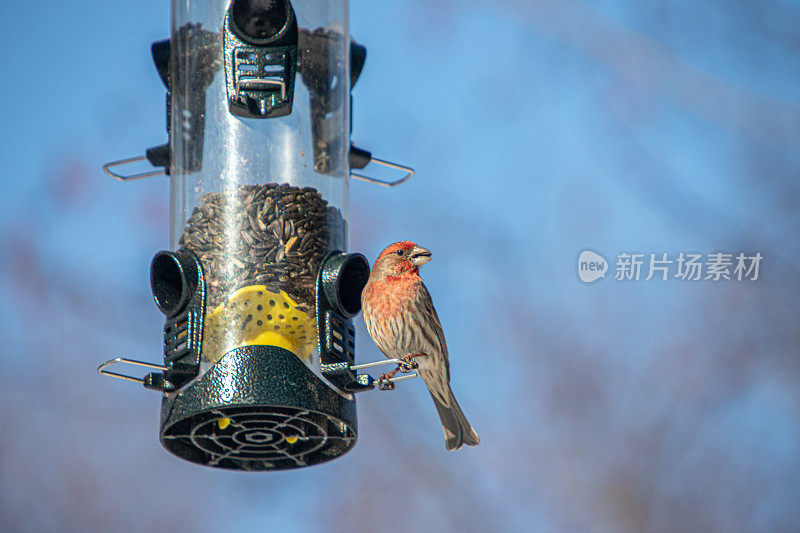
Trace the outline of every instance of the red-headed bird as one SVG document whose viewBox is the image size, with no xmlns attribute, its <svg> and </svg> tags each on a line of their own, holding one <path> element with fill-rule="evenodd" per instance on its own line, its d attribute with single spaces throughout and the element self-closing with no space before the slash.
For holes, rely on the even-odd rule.
<svg viewBox="0 0 800 533">
<path fill-rule="evenodd" d="M 409 355 L 426 354 L 415 358 L 419 373 L 430 393 L 437 409 L 445 434 L 447 450 L 457 450 L 464 444 L 474 446 L 480 442 L 477 434 L 464 416 L 449 385 L 449 369 L 448 352 L 442 328 L 430 295 L 419 274 L 420 266 L 431 260 L 432 253 L 410 241 L 400 241 L 385 248 L 375 262 L 361 297 L 362 311 L 367 329 L 374 342 L 386 357 L 400 359 Z"/>
</svg>

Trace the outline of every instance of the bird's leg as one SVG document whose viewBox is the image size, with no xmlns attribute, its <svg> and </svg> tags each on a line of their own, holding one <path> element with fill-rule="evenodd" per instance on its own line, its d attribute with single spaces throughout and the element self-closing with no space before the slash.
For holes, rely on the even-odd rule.
<svg viewBox="0 0 800 533">
<path fill-rule="evenodd" d="M 395 369 L 389 372 L 382 374 L 378 380 L 378 385 L 380 390 L 392 390 L 396 387 L 391 380 L 398 372 L 409 373 L 413 371 L 419 367 L 419 364 L 415 361 L 415 357 L 422 356 L 427 356 L 427 354 L 421 353 L 411 353 L 413 354 L 408 354 L 399 359 L 401 361 Z"/>
<path fill-rule="evenodd" d="M 405 373 L 411 372 L 414 370 L 419 368 L 419 363 L 416 362 L 415 357 L 422 356 L 427 356 L 427 354 L 421 353 L 411 353 L 413 354 L 408 354 L 400 358 L 401 362 L 398 366 L 398 369 Z"/>
<path fill-rule="evenodd" d="M 380 390 L 393 390 L 395 387 L 394 383 L 391 380 L 398 372 L 401 369 L 398 367 L 392 371 L 382 374 L 378 380 L 378 386 Z"/>
</svg>

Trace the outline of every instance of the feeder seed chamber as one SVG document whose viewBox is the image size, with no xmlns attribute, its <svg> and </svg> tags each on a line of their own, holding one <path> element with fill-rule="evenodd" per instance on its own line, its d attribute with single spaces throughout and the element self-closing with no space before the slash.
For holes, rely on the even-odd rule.
<svg viewBox="0 0 800 533">
<path fill-rule="evenodd" d="M 100 365 L 99 373 L 139 383 L 162 394 L 160 441 L 167 450 L 181 458 L 207 466 L 241 470 L 276 470 L 308 466 L 336 458 L 354 447 L 357 436 L 355 392 L 374 389 L 375 379 L 357 370 L 393 361 L 356 365 L 352 318 L 360 311 L 360 294 L 369 276 L 369 266 L 363 254 L 347 253 L 349 177 L 394 187 L 413 176 L 412 169 L 377 159 L 350 144 L 351 90 L 364 64 L 366 49 L 349 38 L 347 0 L 173 0 L 171 38 L 151 45 L 156 68 L 167 89 L 168 143 L 148 149 L 145 155 L 104 164 L 105 172 L 124 182 L 166 173 L 170 178 L 171 249 L 157 253 L 151 263 L 151 288 L 157 308 L 165 315 L 163 365 L 118 357 Z M 353 171 L 373 162 L 404 173 L 391 183 Z M 121 363 L 154 369 L 141 378 L 107 369 Z M 121 168 L 141 159 L 156 169 L 136 174 L 122 174 Z M 394 380 L 415 377 L 407 366 L 405 375 Z"/>
</svg>

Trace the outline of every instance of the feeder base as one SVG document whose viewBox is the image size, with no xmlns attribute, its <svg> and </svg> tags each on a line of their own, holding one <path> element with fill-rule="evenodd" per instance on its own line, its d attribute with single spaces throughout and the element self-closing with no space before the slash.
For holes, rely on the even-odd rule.
<svg viewBox="0 0 800 533">
<path fill-rule="evenodd" d="M 179 392 L 165 395 L 162 404 L 160 440 L 168 451 L 186 460 L 212 467 L 251 471 L 291 469 L 322 463 L 344 454 L 356 444 L 357 426 L 355 401 L 344 398 L 325 384 L 292 352 L 275 346 L 244 346 L 228 352 L 200 378 Z"/>
</svg>

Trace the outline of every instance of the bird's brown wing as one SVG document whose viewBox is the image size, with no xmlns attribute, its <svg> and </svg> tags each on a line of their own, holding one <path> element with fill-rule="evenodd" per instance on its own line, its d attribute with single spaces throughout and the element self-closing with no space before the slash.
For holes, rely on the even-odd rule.
<svg viewBox="0 0 800 533">
<path fill-rule="evenodd" d="M 427 322 L 435 332 L 439 350 L 443 356 L 448 380 L 448 382 L 450 378 L 449 355 L 441 323 L 433 304 L 432 298 L 424 283 L 420 281 L 420 305 L 421 307 L 419 315 L 423 323 Z"/>
</svg>

